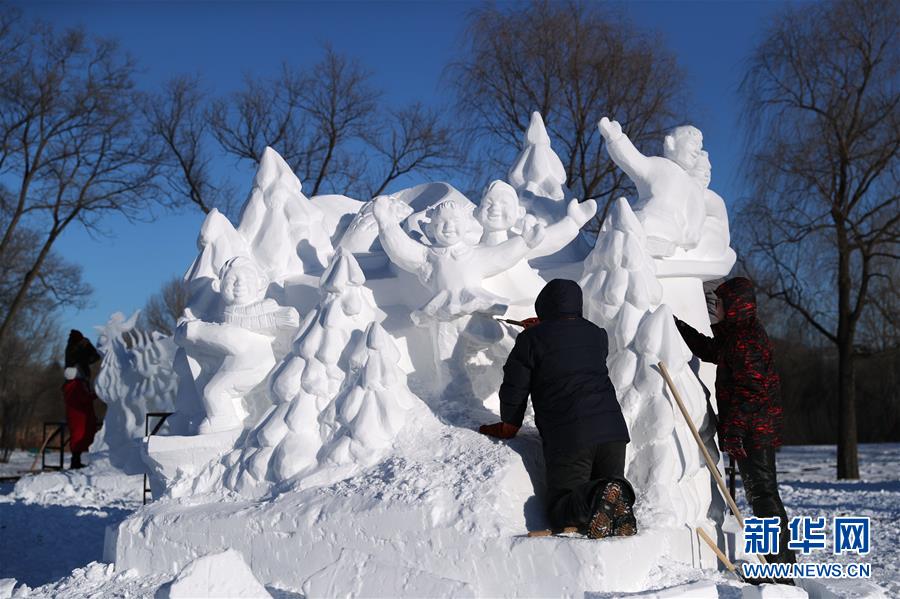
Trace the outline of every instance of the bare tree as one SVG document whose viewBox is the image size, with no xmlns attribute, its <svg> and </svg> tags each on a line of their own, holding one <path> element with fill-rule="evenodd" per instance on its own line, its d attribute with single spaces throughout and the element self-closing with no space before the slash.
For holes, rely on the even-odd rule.
<svg viewBox="0 0 900 599">
<path fill-rule="evenodd" d="M 497 165 L 509 163 L 508 150 L 518 148 L 533 111 L 540 111 L 566 168 L 568 186 L 577 197 L 606 199 L 607 204 L 627 187 L 627 179 L 604 154 L 596 124 L 602 116 L 612 116 L 627 125 L 629 135 L 637 144 L 648 143 L 655 149 L 660 146 L 663 127 L 676 124 L 674 115 L 683 91 L 682 76 L 673 55 L 647 34 L 639 31 L 620 15 L 612 14 L 609 5 L 535 0 L 525 7 L 518 5 L 508 9 L 489 4 L 472 12 L 469 22 L 467 54 L 449 68 L 457 90 L 459 113 L 469 118 L 469 125 L 477 139 L 487 140 L 489 156 Z M 606 207 L 602 200 L 598 223 L 605 217 Z"/>
<path fill-rule="evenodd" d="M 838 429 L 838 478 L 858 478 L 855 366 L 858 356 L 871 350 L 859 347 L 859 327 L 865 313 L 872 308 L 873 291 L 880 284 L 895 286 L 896 262 L 900 254 L 900 196 L 897 189 L 900 164 L 900 92 L 897 85 L 900 54 L 898 4 L 889 0 L 848 0 L 784 9 L 752 56 L 749 71 L 741 87 L 745 98 L 750 147 L 748 178 L 754 193 L 741 212 L 737 231 L 744 248 L 746 266 L 755 275 L 762 289 L 801 316 L 808 325 L 837 349 Z M 895 313 L 882 322 L 897 323 Z"/>
<path fill-rule="evenodd" d="M 374 133 L 367 136 L 366 141 L 379 160 L 378 169 L 368 188 L 368 197 L 374 197 L 384 192 L 391 183 L 400 177 L 414 171 L 425 173 L 446 172 L 457 169 L 461 158 L 455 144 L 454 135 L 446 125 L 442 123 L 436 111 L 425 107 L 420 102 L 404 109 L 390 111 L 388 120 Z"/>
<path fill-rule="evenodd" d="M 171 190 L 177 196 L 172 203 L 179 205 L 184 198 L 207 214 L 214 207 L 228 215 L 235 207 L 235 195 L 226 182 L 218 183 L 211 172 L 210 127 L 207 103 L 209 99 L 208 94 L 202 89 L 199 77 L 179 76 L 168 81 L 158 93 L 145 97 L 144 111 L 153 133 L 163 145 L 165 161 L 165 176 Z"/>
<path fill-rule="evenodd" d="M 173 335 L 178 318 L 182 316 L 188 300 L 188 288 L 182 277 L 174 277 L 164 283 L 163 287 L 156 293 L 150 297 L 141 313 L 139 320 L 141 327 L 150 331 L 155 330 L 167 335 Z"/>
<path fill-rule="evenodd" d="M 15 289 L 0 323 L 0 342 L 4 338 L 51 254 L 54 243 L 73 222 L 95 230 L 102 215 L 113 212 L 132 218 L 138 217 L 154 196 L 159 156 L 138 124 L 132 78 L 135 68 L 130 59 L 122 55 L 114 42 L 89 39 L 80 29 L 58 33 L 45 25 L 36 29 L 17 52 L 18 64 L 0 84 L 0 135 L 8 141 L 2 148 L 0 168 L 12 195 L 0 243 L 0 259 L 4 259 L 18 231 L 25 227 L 38 234 L 37 252 Z"/>
<path fill-rule="evenodd" d="M 245 88 L 213 103 L 210 115 L 213 134 L 225 152 L 257 164 L 266 146 L 273 146 L 296 171 L 299 178 L 308 186 L 308 195 L 317 195 L 325 187 L 346 192 L 361 176 L 353 168 L 357 161 L 348 160 L 348 143 L 360 139 L 369 131 L 379 96 L 371 85 L 371 75 L 357 62 L 326 47 L 324 58 L 307 73 L 284 65 L 279 76 L 273 79 L 245 77 Z"/>
<path fill-rule="evenodd" d="M 227 97 L 212 101 L 208 110 L 209 128 L 222 149 L 231 156 L 257 164 L 266 146 L 274 147 L 293 168 L 310 196 L 326 193 L 340 193 L 363 197 L 382 193 L 393 181 L 410 173 L 447 171 L 454 168 L 457 155 L 453 136 L 436 111 L 427 109 L 418 103 L 396 110 L 383 110 L 380 104 L 381 93 L 372 85 L 371 73 L 358 62 L 325 46 L 323 58 L 308 71 L 283 66 L 276 78 L 245 77 L 243 88 Z"/>
</svg>

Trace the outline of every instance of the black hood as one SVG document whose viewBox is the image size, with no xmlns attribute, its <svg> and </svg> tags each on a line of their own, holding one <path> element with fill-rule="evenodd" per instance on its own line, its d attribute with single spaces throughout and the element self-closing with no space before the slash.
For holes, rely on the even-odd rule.
<svg viewBox="0 0 900 599">
<path fill-rule="evenodd" d="M 538 295 L 535 304 L 536 315 L 542 321 L 562 317 L 581 317 L 583 307 L 583 294 L 579 285 L 572 280 L 560 279 L 554 279 L 547 284 Z"/>
<path fill-rule="evenodd" d="M 726 321 L 736 321 L 748 319 L 756 316 L 756 297 L 753 283 L 748 278 L 738 277 L 728 280 L 716 289 L 715 293 L 723 304 Z"/>
</svg>

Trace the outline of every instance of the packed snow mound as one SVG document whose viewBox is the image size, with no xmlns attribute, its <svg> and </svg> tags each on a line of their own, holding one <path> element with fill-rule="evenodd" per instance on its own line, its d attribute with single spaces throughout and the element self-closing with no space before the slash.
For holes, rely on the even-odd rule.
<svg viewBox="0 0 900 599">
<path fill-rule="evenodd" d="M 256 579 L 239 552 L 229 549 L 222 552 L 203 556 L 189 563 L 167 587 L 161 588 L 157 596 L 163 599 L 189 599 L 230 597 L 253 598 L 267 598 L 272 597 Z"/>
<path fill-rule="evenodd" d="M 100 333 L 98 348 L 103 357 L 93 389 L 107 407 L 103 425 L 90 449 L 91 454 L 107 453 L 110 464 L 130 474 L 141 474 L 144 470 L 140 455 L 139 441 L 144 435 L 145 415 L 150 412 L 174 412 L 178 380 L 172 366 L 177 348 L 171 338 L 155 331 L 149 332 L 135 328 L 139 311 L 127 319 L 121 312 L 114 313 L 106 325 L 96 327 Z"/>
<path fill-rule="evenodd" d="M 262 156 L 250 196 L 242 211 L 238 231 L 250 247 L 251 255 L 265 270 L 271 280 L 278 282 L 308 272 L 320 272 L 330 257 L 333 250 L 322 211 L 301 192 L 301 183 L 287 163 L 271 148 L 267 147 Z"/>
<path fill-rule="evenodd" d="M 666 525 L 695 524 L 705 520 L 711 499 L 708 474 L 701 460 L 701 453 L 669 392 L 657 367 L 660 360 L 666 364 L 699 430 L 706 416 L 706 399 L 701 385 L 688 366 L 691 355 L 676 328 L 671 310 L 662 303 L 662 287 L 656 278 L 654 262 L 647 251 L 644 231 L 626 200 L 620 197 L 615 203 L 601 229 L 594 249 L 585 261 L 581 283 L 585 297 L 585 316 L 608 332 L 610 340 L 607 363 L 631 436 L 627 455 L 626 476 L 640 493 L 639 505 L 654 512 L 654 520 Z"/>
<path fill-rule="evenodd" d="M 551 147 L 551 142 L 539 112 L 533 112 L 530 123 L 526 132 L 522 150 L 507 175 L 507 179 L 520 195 L 528 208 L 540 219 L 550 222 L 558 220 L 560 216 L 565 214 L 565 199 L 570 195 L 565 185 L 567 178 L 563 163 Z"/>
</svg>

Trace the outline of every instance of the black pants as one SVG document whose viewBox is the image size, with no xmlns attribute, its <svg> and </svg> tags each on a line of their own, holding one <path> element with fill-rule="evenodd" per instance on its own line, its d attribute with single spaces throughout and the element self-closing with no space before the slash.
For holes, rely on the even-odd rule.
<svg viewBox="0 0 900 599">
<path fill-rule="evenodd" d="M 796 563 L 796 557 L 794 551 L 788 549 L 787 544 L 790 538 L 787 515 L 778 491 L 777 482 L 775 452 L 774 448 L 747 449 L 748 457 L 736 461 L 741 477 L 746 497 L 755 517 L 778 517 L 781 522 L 781 529 L 779 551 L 777 555 L 771 555 L 766 559 L 770 562 L 791 563 Z"/>
<path fill-rule="evenodd" d="M 614 477 L 624 478 L 625 453 L 627 442 L 602 443 L 573 451 L 544 451 L 546 471 L 548 513 L 551 526 L 555 528 L 562 528 L 567 526 L 586 527 L 593 515 L 592 504 L 597 488 L 602 480 Z"/>
</svg>

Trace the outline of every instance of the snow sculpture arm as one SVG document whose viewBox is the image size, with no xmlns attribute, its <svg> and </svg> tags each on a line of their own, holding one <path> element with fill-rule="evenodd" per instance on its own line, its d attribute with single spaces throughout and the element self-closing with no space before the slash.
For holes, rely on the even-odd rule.
<svg viewBox="0 0 900 599">
<path fill-rule="evenodd" d="M 706 362 L 717 363 L 719 356 L 719 345 L 715 338 L 708 337 L 700 333 L 687 324 L 676 317 L 675 321 L 679 332 L 693 354 L 701 360 Z"/>
<path fill-rule="evenodd" d="M 514 237 L 494 246 L 487 246 L 481 245 L 475 248 L 476 262 L 479 266 L 482 276 L 487 278 L 508 270 L 531 251 L 542 243 L 545 237 L 545 229 L 541 224 L 536 224 L 524 231 L 521 236 Z"/>
<path fill-rule="evenodd" d="M 546 227 L 544 240 L 528 254 L 530 258 L 534 258 L 551 255 L 559 251 L 574 239 L 582 228 L 597 212 L 597 204 L 593 199 L 580 203 L 576 198 L 569 202 L 567 209 L 567 216 L 552 225 Z"/>
<path fill-rule="evenodd" d="M 517 427 L 521 426 L 527 405 L 531 382 L 531 373 L 534 366 L 532 356 L 530 337 L 524 332 L 518 335 L 513 348 L 504 367 L 504 378 L 499 393 L 501 412 L 501 421 Z"/>
<path fill-rule="evenodd" d="M 267 299 L 241 308 L 232 307 L 226 308 L 223 320 L 226 324 L 230 324 L 253 331 L 260 331 L 295 328 L 299 326 L 299 313 L 292 307 L 285 307 L 278 305 L 273 299 Z"/>
<path fill-rule="evenodd" d="M 403 231 L 395 217 L 396 213 L 392 208 L 392 202 L 399 201 L 384 195 L 374 200 L 373 213 L 379 228 L 379 238 L 384 249 L 390 260 L 406 271 L 413 273 L 417 273 L 426 265 L 428 253 L 427 247 L 413 240 Z"/>
<path fill-rule="evenodd" d="M 621 124 L 616 121 L 610 121 L 607 117 L 603 117 L 598 125 L 601 134 L 606 141 L 607 151 L 614 162 L 635 182 L 645 181 L 649 178 L 652 165 L 652 160 L 641 153 L 623 132 Z"/>
</svg>

